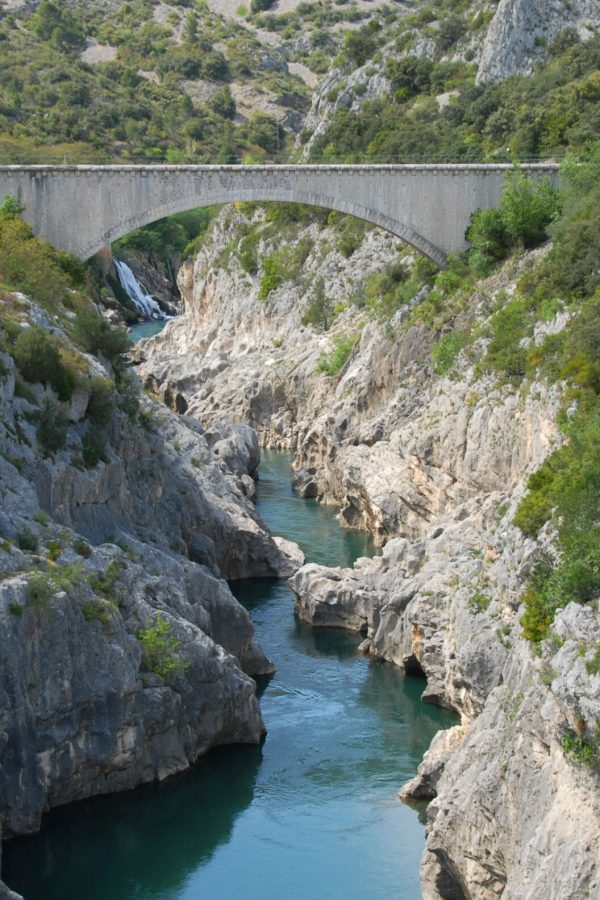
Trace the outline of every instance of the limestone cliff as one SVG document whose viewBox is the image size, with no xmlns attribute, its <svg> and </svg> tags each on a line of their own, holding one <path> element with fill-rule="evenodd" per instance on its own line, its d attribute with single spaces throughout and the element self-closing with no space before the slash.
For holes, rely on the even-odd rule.
<svg viewBox="0 0 600 900">
<path fill-rule="evenodd" d="M 5 837 L 37 830 L 43 812 L 54 806 L 96 794 L 121 790 L 183 770 L 212 746 L 234 742 L 257 743 L 265 731 L 251 675 L 273 672 L 273 666 L 254 641 L 251 618 L 232 595 L 223 577 L 290 574 L 301 561 L 293 545 L 282 547 L 264 530 L 251 501 L 259 455 L 256 434 L 244 426 L 206 433 L 197 422 L 176 415 L 146 398 L 120 364 L 117 389 L 108 359 L 86 353 L 70 341 L 69 318 L 52 317 L 21 294 L 3 295 L 0 367 L 0 821 Z M 57 346 L 78 377 L 69 400 L 60 400 L 52 386 L 25 379 L 15 363 L 15 337 L 37 329 L 39 347 Z"/>
<path fill-rule="evenodd" d="M 384 547 L 381 557 L 358 561 L 351 571 L 307 565 L 292 577 L 298 617 L 314 625 L 352 628 L 364 634 L 363 650 L 428 678 L 424 698 L 460 712 L 462 725 L 437 740 L 407 796 L 431 798 L 429 834 L 422 875 L 425 898 L 579 896 L 597 889 L 600 836 L 596 774 L 567 749 L 574 733 L 591 746 L 597 739 L 597 675 L 588 676 L 586 666 L 600 637 L 597 607 L 569 607 L 554 627 L 563 649 L 547 642 L 538 660 L 520 634 L 521 595 L 538 547 L 511 524 L 526 478 L 561 440 L 556 423 L 562 387 L 537 380 L 521 390 L 500 381 L 482 367 L 494 314 L 514 293 L 517 282 L 544 253 L 544 249 L 513 259 L 456 306 L 453 328 L 478 335 L 439 374 L 433 361 L 445 327 L 429 323 L 426 288 L 385 322 L 359 304 L 366 274 L 385 270 L 394 254 L 388 237 L 371 231 L 347 258 L 333 247 L 336 232 L 311 226 L 295 234 L 295 241 L 312 238 L 301 285 L 281 283 L 264 301 L 258 300 L 262 275 L 244 272 L 235 249 L 228 252 L 226 273 L 219 263 L 245 217 L 226 212 L 194 265 L 182 271 L 185 316 L 141 350 L 143 380 L 172 404 L 176 398 L 207 426 L 229 419 L 252 423 L 265 444 L 291 447 L 296 454 L 298 488 L 308 495 L 339 503 L 341 522 L 369 530 Z M 329 331 L 303 324 L 314 287 L 322 278 L 339 311 Z M 347 360 L 334 376 L 317 369 L 340 334 L 360 334 Z M 569 315 L 560 309 L 551 319 L 538 323 L 528 341 L 534 345 L 565 327 Z M 260 248 L 259 262 L 271 253 L 268 234 Z M 568 793 L 580 799 L 571 807 Z"/>
<path fill-rule="evenodd" d="M 534 63 L 543 53 L 546 46 L 563 31 L 568 28 L 576 30 L 582 40 L 589 38 L 600 25 L 600 11 L 595 0 L 581 0 L 565 3 L 560 0 L 500 0 L 496 11 L 485 38 L 477 75 L 478 81 L 499 80 L 517 74 L 530 73 Z"/>
</svg>

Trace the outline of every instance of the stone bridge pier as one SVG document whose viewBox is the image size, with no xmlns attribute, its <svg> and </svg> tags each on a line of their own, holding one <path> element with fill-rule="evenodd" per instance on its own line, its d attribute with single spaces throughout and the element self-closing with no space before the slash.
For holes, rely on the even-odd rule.
<svg viewBox="0 0 600 900">
<path fill-rule="evenodd" d="M 128 232 L 168 215 L 202 206 L 239 201 L 275 201 L 296 202 L 323 207 L 352 215 L 390 231 L 443 267 L 448 253 L 461 252 L 466 246 L 464 233 L 475 210 L 497 206 L 509 164 L 372 165 L 162 165 L 0 166 L 0 198 L 14 194 L 26 207 L 24 215 L 35 231 L 56 246 L 86 260 Z M 531 178 L 547 177 L 558 184 L 558 165 L 542 163 L 521 166 L 521 170 Z"/>
</svg>

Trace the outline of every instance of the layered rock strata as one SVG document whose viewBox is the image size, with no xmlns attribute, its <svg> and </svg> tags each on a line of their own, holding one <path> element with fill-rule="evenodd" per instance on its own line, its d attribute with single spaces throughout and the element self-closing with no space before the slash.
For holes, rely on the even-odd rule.
<svg viewBox="0 0 600 900">
<path fill-rule="evenodd" d="M 83 454 L 89 433 L 90 389 L 83 378 L 70 401 L 59 403 L 51 388 L 23 382 L 8 351 L 0 354 L 0 806 L 3 837 L 35 831 L 48 808 L 97 794 L 121 790 L 183 770 L 211 747 L 228 743 L 258 743 L 265 731 L 251 676 L 275 671 L 254 640 L 251 618 L 233 596 L 222 576 L 289 575 L 304 561 L 298 547 L 270 537 L 251 503 L 259 454 L 257 435 L 245 425 L 207 432 L 195 421 L 175 414 L 140 394 L 134 378 L 122 384 L 106 428 L 101 460 L 85 466 Z M 40 443 L 39 410 L 47 400 L 55 404 L 57 418 L 65 417 L 65 447 L 49 455 Z M 67 334 L 21 294 L 14 298 L 13 312 L 23 330 L 35 323 L 68 342 Z M 107 385 L 110 374 L 104 363 L 71 347 L 78 360 Z"/>
<path fill-rule="evenodd" d="M 194 270 L 183 273 L 188 292 L 185 319 L 143 350 L 142 378 L 158 392 L 180 391 L 189 409 L 207 425 L 226 419 L 251 422 L 267 445 L 291 447 L 296 453 L 297 487 L 304 495 L 341 503 L 341 522 L 369 530 L 383 546 L 381 557 L 359 560 L 351 570 L 306 565 L 291 578 L 298 617 L 316 626 L 351 628 L 364 634 L 363 650 L 428 678 L 423 699 L 456 709 L 462 725 L 437 738 L 407 796 L 431 799 L 428 843 L 421 874 L 425 898 L 583 896 L 587 885 L 596 888 L 599 826 L 596 775 L 565 749 L 572 734 L 592 744 L 597 714 L 594 677 L 584 677 L 585 661 L 600 639 L 596 608 L 569 607 L 555 625 L 564 649 L 545 647 L 540 661 L 520 635 L 520 597 L 538 547 L 511 524 L 527 478 L 560 440 L 556 422 L 562 390 L 537 381 L 518 391 L 475 365 L 485 354 L 487 340 L 484 335 L 458 353 L 448 375 L 437 375 L 430 354 L 440 337 L 419 313 L 422 293 L 384 325 L 349 306 L 329 333 L 316 333 L 298 323 L 307 302 L 290 284 L 278 288 L 265 304 L 256 302 L 255 281 L 238 275 L 234 258 L 226 275 L 210 263 L 231 233 L 225 231 L 206 247 Z M 511 262 L 475 290 L 452 325 L 486 335 L 486 323 L 544 249 Z M 353 327 L 361 333 L 348 361 L 334 378 L 315 372 L 318 357 Z M 370 270 L 386 264 L 386 240 L 373 233 L 368 243 Z M 537 343 L 565 326 L 568 316 L 561 311 L 552 321 L 539 323 L 529 341 Z M 351 296 L 343 280 L 351 265 L 336 259 L 336 298 L 341 305 Z M 562 784 L 589 805 L 582 816 L 568 806 Z M 172 357 L 182 343 L 199 357 L 182 364 Z M 581 660 L 568 687 L 564 682 L 578 644 Z M 544 533 L 542 543 L 551 547 L 551 534 Z M 285 355 L 286 373 L 276 371 Z M 559 631 L 569 621 L 569 637 Z M 554 889 L 551 872 L 560 870 Z"/>
</svg>

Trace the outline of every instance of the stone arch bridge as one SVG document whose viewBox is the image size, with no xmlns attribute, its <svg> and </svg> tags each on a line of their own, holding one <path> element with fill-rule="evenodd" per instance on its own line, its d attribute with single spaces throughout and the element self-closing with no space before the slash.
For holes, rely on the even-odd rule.
<svg viewBox="0 0 600 900">
<path fill-rule="evenodd" d="M 498 205 L 506 172 L 512 169 L 510 164 L 358 165 L 285 165 L 54 165 L 0 166 L 0 197 L 13 194 L 27 207 L 24 215 L 35 231 L 57 247 L 86 260 L 125 234 L 162 217 L 201 206 L 238 201 L 275 201 L 296 202 L 328 208 L 352 215 L 390 231 L 444 267 L 447 254 L 465 249 L 464 235 L 473 211 Z M 521 170 L 531 178 L 548 177 L 555 185 L 558 181 L 558 165 L 549 163 L 522 165 Z"/>
</svg>

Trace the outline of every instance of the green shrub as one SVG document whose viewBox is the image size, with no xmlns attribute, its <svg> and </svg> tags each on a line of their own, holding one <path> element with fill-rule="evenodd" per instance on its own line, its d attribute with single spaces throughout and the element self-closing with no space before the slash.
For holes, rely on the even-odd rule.
<svg viewBox="0 0 600 900">
<path fill-rule="evenodd" d="M 63 549 L 61 541 L 57 540 L 50 540 L 47 545 L 48 553 L 48 559 L 54 563 L 63 553 Z"/>
<path fill-rule="evenodd" d="M 32 517 L 34 521 L 43 526 L 46 527 L 48 526 L 50 521 L 50 517 L 48 513 L 44 510 L 41 509 L 36 511 Z"/>
<path fill-rule="evenodd" d="M 482 362 L 483 369 L 489 371 L 495 371 L 512 384 L 519 384 L 527 372 L 527 351 L 521 346 L 521 342 L 526 335 L 529 322 L 526 303 L 519 298 L 508 303 L 493 316 L 490 323 L 491 331 L 491 340 L 487 348 L 486 355 Z"/>
<path fill-rule="evenodd" d="M 595 647 L 595 648 L 593 657 L 589 660 L 586 661 L 586 669 L 590 675 L 596 675 L 600 674 L 600 645 Z"/>
<path fill-rule="evenodd" d="M 119 603 L 123 592 L 119 589 L 118 582 L 125 568 L 125 564 L 121 561 L 117 560 L 113 560 L 108 565 L 104 571 L 88 576 L 88 583 L 94 592 L 98 593 L 106 600 L 116 607 Z"/>
<path fill-rule="evenodd" d="M 504 259 L 514 247 L 533 247 L 547 239 L 549 227 L 558 215 L 560 206 L 558 192 L 547 179 L 537 180 L 528 178 L 516 168 L 507 176 L 498 209 L 480 210 L 473 214 L 466 236 L 470 244 L 469 263 L 479 276 L 487 276 L 498 261 Z"/>
<path fill-rule="evenodd" d="M 95 355 L 102 355 L 111 362 L 116 362 L 129 348 L 130 344 L 128 335 L 125 329 L 121 327 L 112 327 L 98 314 L 90 310 L 84 310 L 77 314 L 75 325 L 75 333 L 82 347 L 87 351 Z"/>
<path fill-rule="evenodd" d="M 589 766 L 594 766 L 599 760 L 598 750 L 583 738 L 570 731 L 564 734 L 561 741 L 562 747 L 565 754 L 570 756 L 577 761 L 582 762 Z"/>
<path fill-rule="evenodd" d="M 326 294 L 323 279 L 318 279 L 314 285 L 312 297 L 301 319 L 302 325 L 306 326 L 311 325 L 318 331 L 325 331 L 329 329 L 335 319 L 334 305 L 332 300 Z"/>
<path fill-rule="evenodd" d="M 360 337 L 359 333 L 355 334 L 337 336 L 334 340 L 334 346 L 332 352 L 322 354 L 317 364 L 316 371 L 331 376 L 338 374 L 349 358 L 356 344 Z"/>
<path fill-rule="evenodd" d="M 76 553 L 84 558 L 88 559 L 92 555 L 92 551 L 90 545 L 82 538 L 79 537 L 74 540 L 73 548 Z"/>
<path fill-rule="evenodd" d="M 40 445 L 46 454 L 53 455 L 65 446 L 67 434 L 68 420 L 58 404 L 53 400 L 46 398 L 37 416 L 36 436 Z"/>
<path fill-rule="evenodd" d="M 535 180 L 527 177 L 517 169 L 508 175 L 502 195 L 499 208 L 503 223 L 509 240 L 513 246 L 518 245 L 529 247 L 535 246 L 547 238 L 549 225 L 553 222 L 559 211 L 559 194 L 547 179 Z"/>
<path fill-rule="evenodd" d="M 61 401 L 69 400 L 72 395 L 75 385 L 75 380 L 71 372 L 67 370 L 61 361 L 57 346 L 44 329 L 38 326 L 32 326 L 24 331 L 18 336 L 13 353 L 15 361 L 23 377 L 30 383 L 50 384 Z"/>
<path fill-rule="evenodd" d="M 38 550 L 38 538 L 28 526 L 24 525 L 18 530 L 16 538 L 17 545 L 22 551 L 35 552 Z"/>
<path fill-rule="evenodd" d="M 164 678 L 174 677 L 184 672 L 189 666 L 189 662 L 181 658 L 179 654 L 181 643 L 174 633 L 171 625 L 164 617 L 157 617 L 152 624 L 139 631 L 137 636 L 142 646 L 142 665 L 147 671 L 155 673 Z"/>
<path fill-rule="evenodd" d="M 250 9 L 252 13 L 256 13 L 264 11 L 270 9 L 274 2 L 274 0 L 251 0 Z"/>
<path fill-rule="evenodd" d="M 113 380 L 104 378 L 100 376 L 93 376 L 91 380 L 90 389 L 90 396 L 86 412 L 93 425 L 101 428 L 107 426 L 112 416 L 114 408 L 114 394 L 115 386 Z"/>
<path fill-rule="evenodd" d="M 485 594 L 481 591 L 477 589 L 470 597 L 468 601 L 468 605 L 470 608 L 476 610 L 479 614 L 487 610 L 491 602 L 491 597 Z"/>
<path fill-rule="evenodd" d="M 35 396 L 33 392 L 21 381 L 17 379 L 15 382 L 15 386 L 14 393 L 15 397 L 21 398 L 26 400 L 33 405 L 37 405 L 37 401 Z"/>
<path fill-rule="evenodd" d="M 336 245 L 341 254 L 346 258 L 351 257 L 356 250 L 362 245 L 367 229 L 366 224 L 360 220 L 350 217 L 345 217 L 342 222 L 338 227 L 338 237 Z"/>
<path fill-rule="evenodd" d="M 458 355 L 467 342 L 468 338 L 468 333 L 463 331 L 454 331 L 442 337 L 432 349 L 431 354 L 433 364 L 436 374 L 441 375 L 447 374 L 452 368 Z"/>
<path fill-rule="evenodd" d="M 28 578 L 27 589 L 27 601 L 35 606 L 47 605 L 56 591 L 53 581 L 44 573 L 38 572 L 33 574 Z"/>
<path fill-rule="evenodd" d="M 106 438 L 103 430 L 93 425 L 90 425 L 82 442 L 82 458 L 84 466 L 89 469 L 93 468 L 101 461 L 108 464 L 108 459 L 106 442 Z"/>
<path fill-rule="evenodd" d="M 515 522 L 533 537 L 551 514 L 557 530 L 557 559 L 543 557 L 533 572 L 524 595 L 525 613 L 521 621 L 526 635 L 530 640 L 538 641 L 544 638 L 557 610 L 570 602 L 587 603 L 600 596 L 600 531 L 597 524 L 600 519 L 600 402 L 596 400 L 589 405 L 585 404 L 564 428 L 570 440 L 553 452 L 543 465 L 528 481 L 529 491 L 517 510 Z"/>
</svg>

